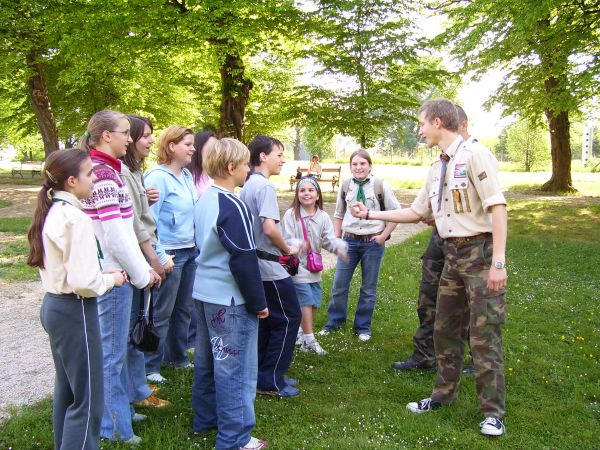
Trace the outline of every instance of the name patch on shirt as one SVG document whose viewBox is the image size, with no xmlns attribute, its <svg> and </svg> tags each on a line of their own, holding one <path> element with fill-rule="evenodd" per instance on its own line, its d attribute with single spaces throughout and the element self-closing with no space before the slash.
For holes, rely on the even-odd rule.
<svg viewBox="0 0 600 450">
<path fill-rule="evenodd" d="M 487 175 L 485 171 L 481 172 L 478 176 L 478 178 L 481 182 L 482 181 L 487 178 Z"/>
<path fill-rule="evenodd" d="M 467 164 L 465 163 L 463 164 L 456 164 L 454 170 L 454 178 L 466 178 L 467 176 Z"/>
</svg>

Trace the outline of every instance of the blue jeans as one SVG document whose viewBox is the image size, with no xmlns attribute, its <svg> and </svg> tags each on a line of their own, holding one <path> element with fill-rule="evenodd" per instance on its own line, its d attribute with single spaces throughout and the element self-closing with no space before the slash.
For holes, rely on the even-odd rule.
<svg viewBox="0 0 600 450">
<path fill-rule="evenodd" d="M 190 362 L 186 354 L 190 319 L 190 312 L 192 307 L 192 294 L 196 268 L 195 259 L 199 253 L 195 247 L 165 251 L 174 258 L 174 268 L 158 290 L 158 293 L 154 299 L 154 310 L 155 328 L 161 337 L 157 352 L 145 355 L 146 374 L 159 373 L 161 364 L 165 363 L 177 366 L 183 366 Z"/>
<path fill-rule="evenodd" d="M 347 314 L 349 287 L 355 270 L 359 262 L 361 263 L 362 282 L 355 316 L 353 330 L 358 334 L 364 333 L 371 334 L 371 323 L 376 301 L 376 294 L 379 272 L 385 249 L 384 245 L 378 245 L 374 240 L 366 242 L 344 237 L 348 245 L 348 263 L 338 258 L 333 286 L 328 311 L 328 320 L 323 329 L 328 330 L 334 330 L 339 328 L 346 322 Z"/>
<path fill-rule="evenodd" d="M 136 348 L 131 341 L 131 332 L 138 318 L 140 310 L 140 294 L 144 291 L 137 288 L 133 287 L 133 298 L 130 318 L 128 339 L 127 352 L 127 372 L 128 376 L 127 391 L 129 400 L 131 403 L 140 401 L 150 396 L 152 392 L 148 386 L 146 378 L 145 361 L 144 353 Z"/>
<path fill-rule="evenodd" d="M 216 449 L 236 449 L 245 445 L 250 439 L 255 423 L 254 403 L 256 392 L 258 366 L 257 361 L 258 320 L 255 315 L 247 312 L 245 305 L 233 306 L 217 305 L 194 300 L 198 320 L 197 337 L 194 358 L 195 368 L 192 394 L 193 418 L 193 431 L 204 432 L 217 427 Z"/>
<path fill-rule="evenodd" d="M 100 435 L 105 438 L 127 440 L 133 436 L 130 405 L 127 393 L 127 348 L 132 300 L 132 286 L 126 282 L 122 287 L 113 289 L 102 296 L 98 297 L 98 312 L 103 354 L 104 394 L 104 410 L 101 425 Z"/>
<path fill-rule="evenodd" d="M 191 316 L 189 329 L 188 334 L 188 339 L 187 348 L 191 348 L 195 347 L 197 328 L 197 323 L 198 319 L 197 319 L 195 307 L 192 307 L 191 310 L 190 316 Z"/>
</svg>

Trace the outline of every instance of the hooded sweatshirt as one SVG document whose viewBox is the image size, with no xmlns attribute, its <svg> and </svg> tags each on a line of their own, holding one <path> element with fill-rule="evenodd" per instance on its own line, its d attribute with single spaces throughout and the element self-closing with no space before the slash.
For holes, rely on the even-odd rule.
<svg viewBox="0 0 600 450">
<path fill-rule="evenodd" d="M 154 217 L 160 242 L 165 250 L 173 250 L 195 247 L 194 234 L 194 206 L 198 198 L 192 175 L 189 170 L 184 168 L 179 176 L 162 164 L 154 167 L 145 173 L 144 179 L 146 187 L 154 187 L 160 191 L 159 200 L 149 208 Z"/>
</svg>

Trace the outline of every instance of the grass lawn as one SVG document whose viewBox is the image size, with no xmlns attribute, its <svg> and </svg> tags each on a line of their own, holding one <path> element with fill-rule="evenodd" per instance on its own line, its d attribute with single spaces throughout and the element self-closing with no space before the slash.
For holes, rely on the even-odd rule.
<svg viewBox="0 0 600 450">
<path fill-rule="evenodd" d="M 31 222 L 31 217 L 2 217 L 0 220 L 0 283 L 6 283 L 20 281 L 29 281 L 39 279 L 39 273 L 38 269 L 29 267 L 26 263 L 27 256 L 29 249 L 27 238 L 27 231 Z"/>
<path fill-rule="evenodd" d="M 408 357 L 412 350 L 411 338 L 417 325 L 416 302 L 420 277 L 420 258 L 430 235 L 426 232 L 387 250 L 380 279 L 373 340 L 360 344 L 349 328 L 320 339 L 323 347 L 331 353 L 323 358 L 297 352 L 289 375 L 300 380 L 301 396 L 286 400 L 258 396 L 255 405 L 258 424 L 253 435 L 270 441 L 270 448 L 281 449 L 304 448 L 466 448 L 558 448 L 563 449 L 598 448 L 600 444 L 597 431 L 600 418 L 600 340 L 599 336 L 600 308 L 597 298 L 600 282 L 597 269 L 600 263 L 600 204 L 580 206 L 559 202 L 528 200 L 511 203 L 508 253 L 509 287 L 507 295 L 509 319 L 504 329 L 507 394 L 506 436 L 488 439 L 479 434 L 479 414 L 473 378 L 464 376 L 458 403 L 428 414 L 414 415 L 406 410 L 405 403 L 429 396 L 435 375 L 419 373 L 399 374 L 390 369 L 390 362 Z M 214 435 L 191 436 L 191 372 L 165 369 L 164 374 L 170 381 L 161 389 L 160 396 L 174 402 L 170 409 L 149 411 L 147 422 L 134 425 L 136 433 L 142 437 L 144 449 L 212 448 Z M 51 403 L 49 399 L 17 412 L 0 427 L 0 448 L 27 449 L 48 449 L 52 447 L 51 420 Z M 317 330 L 324 323 L 333 272 L 324 274 L 324 304 L 316 320 Z M 358 276 L 353 280 L 351 298 L 356 299 L 360 280 Z M 129 448 L 115 443 L 102 442 L 103 449 Z"/>
<path fill-rule="evenodd" d="M 431 163 L 425 162 L 424 165 L 405 165 L 373 164 L 373 174 L 384 179 L 395 189 L 419 189 L 423 185 Z M 525 188 L 532 191 L 540 189 L 542 185 L 550 179 L 551 175 L 550 171 L 528 172 L 512 171 L 510 165 L 502 163 L 500 173 L 501 186 L 507 190 L 521 189 Z M 600 196 L 600 173 L 580 172 L 573 170 L 571 174 L 574 188 L 578 190 L 578 194 L 584 196 Z M 280 191 L 289 191 L 289 177 L 295 173 L 298 162 L 292 161 L 285 164 L 280 175 L 271 177 L 271 181 L 276 184 Z M 342 180 L 350 177 L 349 164 L 340 162 Z M 331 183 L 322 183 L 323 193 L 331 191 Z M 332 164 L 325 164 L 326 167 Z"/>
</svg>

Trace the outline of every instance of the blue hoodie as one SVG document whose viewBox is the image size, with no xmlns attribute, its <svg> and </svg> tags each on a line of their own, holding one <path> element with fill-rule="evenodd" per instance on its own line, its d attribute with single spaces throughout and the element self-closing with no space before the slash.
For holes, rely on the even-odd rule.
<svg viewBox="0 0 600 450">
<path fill-rule="evenodd" d="M 144 174 L 145 186 L 157 188 L 160 193 L 159 200 L 149 208 L 157 225 L 157 233 L 161 243 L 165 250 L 173 250 L 194 247 L 195 243 L 194 236 L 194 206 L 198 198 L 191 173 L 187 169 L 183 169 L 179 178 L 169 168 L 163 165 L 157 165 Z"/>
</svg>

